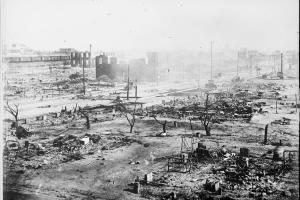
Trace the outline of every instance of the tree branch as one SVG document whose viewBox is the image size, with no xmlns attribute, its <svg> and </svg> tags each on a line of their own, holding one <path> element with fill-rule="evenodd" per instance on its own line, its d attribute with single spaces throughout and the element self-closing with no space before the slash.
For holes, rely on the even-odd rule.
<svg viewBox="0 0 300 200">
<path fill-rule="evenodd" d="M 16 118 L 18 117 L 19 110 L 18 109 L 18 105 L 16 104 L 14 104 L 15 108 L 11 107 L 8 102 L 8 100 L 6 104 L 5 110 L 11 114 Z"/>
<path fill-rule="evenodd" d="M 151 116 L 155 119 L 155 121 L 161 125 L 163 125 L 163 123 L 157 120 L 156 116 L 154 115 Z"/>
</svg>

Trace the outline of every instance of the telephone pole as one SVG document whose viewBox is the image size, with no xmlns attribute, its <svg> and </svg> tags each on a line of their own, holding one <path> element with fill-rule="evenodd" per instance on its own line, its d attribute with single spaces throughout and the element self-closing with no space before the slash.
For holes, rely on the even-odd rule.
<svg viewBox="0 0 300 200">
<path fill-rule="evenodd" d="M 237 58 L 237 76 L 239 76 L 239 53 L 238 51 Z"/>
<path fill-rule="evenodd" d="M 212 48 L 213 42 L 211 40 L 211 81 L 212 79 L 212 71 L 213 67 L 212 58 Z"/>
<path fill-rule="evenodd" d="M 201 60 L 199 63 L 199 75 L 198 79 L 199 77 L 198 82 L 198 89 L 200 89 L 200 85 L 201 73 Z M 201 59 L 201 49 L 200 52 L 199 56 Z M 200 49 L 202 48 L 201 46 Z"/>
<path fill-rule="evenodd" d="M 137 101 L 137 85 L 135 85 L 135 98 Z"/>
<path fill-rule="evenodd" d="M 84 64 L 85 66 L 84 62 L 85 62 L 84 55 L 82 59 L 83 59 L 82 65 L 83 71 L 83 92 L 85 96 L 85 89 L 86 91 L 85 82 L 85 75 Z M 83 52 L 83 54 L 84 54 L 84 53 Z"/>
<path fill-rule="evenodd" d="M 275 75 L 276 73 L 276 55 L 274 53 L 273 57 L 274 61 L 274 67 L 273 65 Z"/>
<path fill-rule="evenodd" d="M 93 66 L 92 65 L 92 45 L 90 43 L 90 52 L 89 63 L 89 67 Z"/>
<path fill-rule="evenodd" d="M 127 100 L 129 100 L 129 64 L 128 66 L 128 74 L 127 87 Z"/>
</svg>

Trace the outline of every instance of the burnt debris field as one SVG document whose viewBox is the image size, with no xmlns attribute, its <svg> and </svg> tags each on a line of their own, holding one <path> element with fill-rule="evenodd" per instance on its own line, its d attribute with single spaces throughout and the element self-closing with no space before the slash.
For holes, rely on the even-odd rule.
<svg viewBox="0 0 300 200">
<path fill-rule="evenodd" d="M 219 80 L 216 84 L 217 88 L 198 87 L 188 83 L 167 83 L 156 86 L 145 83 L 136 95 L 134 88 L 126 88 L 123 84 L 98 86 L 97 92 L 86 95 L 75 95 L 79 84 L 83 83 L 79 76 L 59 82 L 60 88 L 69 88 L 53 95 L 53 91 L 35 92 L 35 96 L 30 96 L 32 91 L 42 90 L 49 86 L 41 84 L 33 84 L 34 77 L 27 76 L 31 81 L 21 84 L 26 90 L 27 97 L 21 92 L 16 92 L 14 87 L 7 88 L 7 94 L 5 127 L 3 160 L 4 164 L 4 196 L 8 199 L 19 196 L 30 199 L 213 199 L 297 199 L 299 195 L 299 166 L 298 162 L 299 154 L 299 105 L 295 93 L 298 89 L 297 80 L 291 79 L 252 78 L 248 79 Z M 87 79 L 85 87 L 93 88 L 93 82 Z M 130 98 L 126 98 L 126 90 L 130 91 Z M 17 101 L 21 98 L 34 100 Z"/>
</svg>

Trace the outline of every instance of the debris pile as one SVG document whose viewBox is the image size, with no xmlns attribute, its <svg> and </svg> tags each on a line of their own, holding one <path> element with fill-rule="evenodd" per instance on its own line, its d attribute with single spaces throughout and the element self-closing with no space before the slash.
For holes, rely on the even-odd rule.
<svg viewBox="0 0 300 200">
<path fill-rule="evenodd" d="M 20 139 L 29 137 L 31 134 L 31 132 L 30 132 L 23 127 L 22 126 L 18 126 L 16 129 L 16 132 L 15 133 L 17 138 Z"/>
<path fill-rule="evenodd" d="M 252 197 L 258 197 L 272 195 L 278 195 L 282 194 L 283 190 L 282 186 L 283 182 L 280 181 L 280 177 L 291 170 L 291 163 L 296 161 L 293 159 L 276 159 L 276 160 L 263 157 L 256 158 L 249 155 L 249 151 L 245 148 L 241 148 L 240 156 L 232 156 L 222 160 L 218 165 L 219 166 L 212 169 L 212 170 L 215 175 L 217 175 L 220 180 L 222 190 L 228 190 L 238 192 L 242 192 L 243 190 L 245 196 Z"/>
<path fill-rule="evenodd" d="M 275 124 L 286 125 L 290 125 L 290 123 L 291 119 L 283 117 L 282 119 L 272 121 L 271 124 Z"/>
</svg>

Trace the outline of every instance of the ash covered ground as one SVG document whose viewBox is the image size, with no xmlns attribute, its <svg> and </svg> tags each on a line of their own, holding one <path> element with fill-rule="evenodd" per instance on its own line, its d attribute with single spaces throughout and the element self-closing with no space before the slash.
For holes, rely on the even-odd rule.
<svg viewBox="0 0 300 200">
<path fill-rule="evenodd" d="M 271 74 L 264 77 L 249 77 L 247 73 L 240 73 L 241 79 L 233 79 L 225 75 L 215 80 L 216 88 L 206 88 L 204 79 L 200 84 L 196 81 L 148 83 L 138 83 L 138 91 L 136 99 L 134 87 L 129 90 L 130 99 L 126 99 L 126 83 L 117 83 L 113 86 L 93 86 L 93 80 L 86 80 L 87 94 L 81 95 L 82 78 L 69 79 L 70 75 L 81 69 L 55 69 L 51 72 L 40 67 L 25 68 L 21 71 L 11 68 L 6 77 L 9 83 L 6 88 L 7 107 L 18 111 L 18 123 L 8 111 L 4 121 L 4 195 L 6 199 L 186 199 L 299 199 L 299 166 L 298 162 L 299 144 L 299 127 L 298 80 L 287 76 L 282 80 Z M 86 69 L 87 74 L 93 75 L 93 69 Z M 56 90 L 48 88 L 62 88 Z"/>
</svg>

